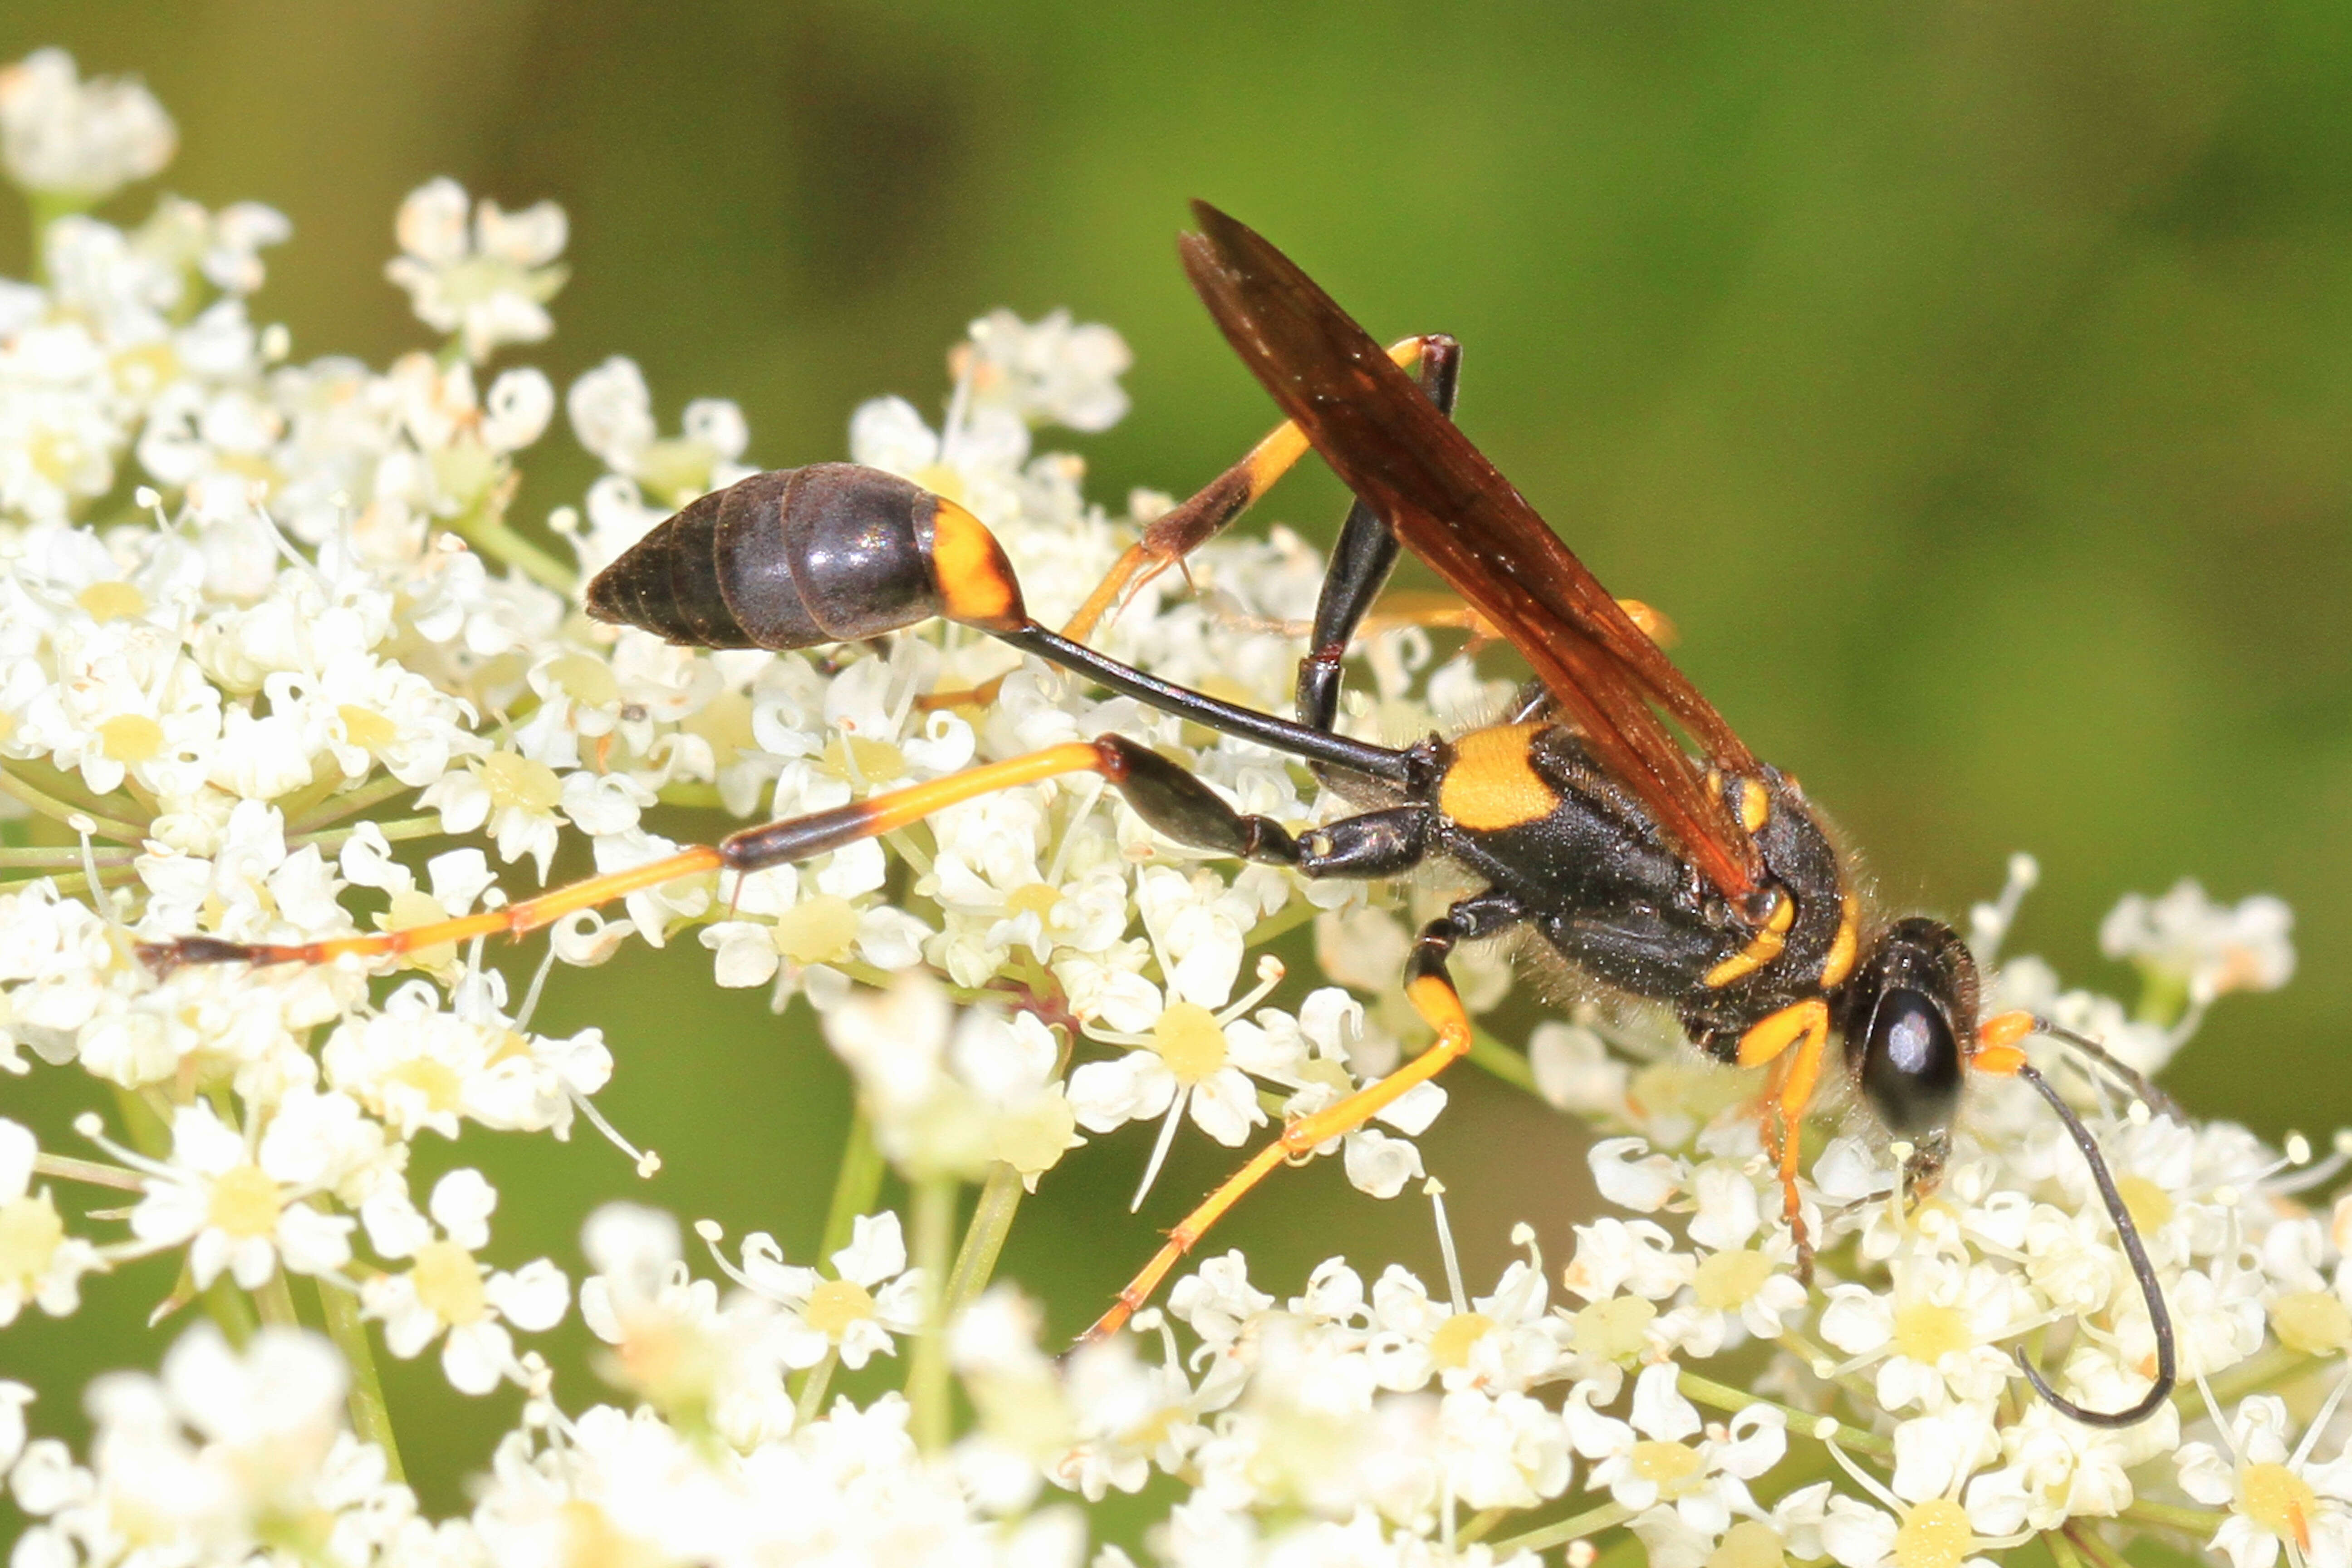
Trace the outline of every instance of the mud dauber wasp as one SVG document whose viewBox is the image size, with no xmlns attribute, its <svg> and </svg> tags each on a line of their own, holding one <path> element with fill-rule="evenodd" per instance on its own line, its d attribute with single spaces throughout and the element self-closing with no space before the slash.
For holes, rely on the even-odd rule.
<svg viewBox="0 0 2352 1568">
<path fill-rule="evenodd" d="M 1861 1098 L 1890 1135 L 1906 1142 L 1906 1186 L 1935 1178 L 1968 1072 L 2022 1078 L 2053 1108 L 2088 1163 L 2147 1306 L 2158 1352 L 2153 1386 L 2127 1409 L 2088 1411 L 2056 1394 L 2021 1350 L 2018 1363 L 2036 1391 L 2074 1420 L 2111 1427 L 2142 1421 L 2169 1395 L 2177 1373 L 2173 1331 L 2151 1263 L 2091 1133 L 2019 1047 L 2034 1032 L 2059 1035 L 2155 1104 L 2157 1093 L 2092 1043 L 2021 1012 L 1981 1017 L 1977 963 L 1954 930 L 1928 917 L 1880 920 L 1866 910 L 1851 865 L 1793 778 L 1758 760 L 1644 631 L 1639 607 L 1616 601 L 1451 421 L 1460 349 L 1442 335 L 1411 339 L 1385 352 L 1285 255 L 1240 222 L 1195 203 L 1199 230 L 1180 241 L 1186 273 L 1234 348 L 1289 418 L 1240 463 L 1150 528 L 1062 634 L 1033 620 L 999 542 L 964 507 L 888 473 L 841 463 L 766 472 L 696 500 L 655 529 L 589 584 L 589 614 L 700 647 L 788 649 L 873 637 L 938 617 L 973 628 L 1168 713 L 1303 760 L 1357 812 L 1300 833 L 1234 809 L 1189 773 L 1139 743 L 1109 732 L 764 826 L 474 916 L 391 932 L 279 946 L 191 937 L 145 950 L 152 963 L 322 962 L 341 955 L 383 956 L 496 931 L 520 934 L 630 892 L 707 871 L 755 872 L 881 835 L 986 792 L 1083 772 L 1102 775 L 1152 827 L 1183 845 L 1325 877 L 1390 878 L 1442 859 L 1486 884 L 1420 930 L 1404 976 L 1408 998 L 1437 1038 L 1418 1058 L 1324 1110 L 1298 1118 L 1185 1218 L 1090 1334 L 1119 1328 L 1217 1217 L 1275 1168 L 1339 1137 L 1469 1052 L 1472 1029 L 1445 963 L 1458 942 L 1521 931 L 1603 989 L 1671 1006 L 1694 1045 L 1717 1061 L 1770 1069 L 1759 1109 L 1803 1273 L 1811 1260 L 1798 1185 L 1801 1127 L 1834 1037 Z M 1284 720 L 1166 682 L 1095 652 L 1081 639 L 1135 589 L 1232 521 L 1312 446 L 1357 497 L 1335 548 L 1297 682 L 1297 720 Z M 1337 732 L 1341 659 L 1405 547 L 1423 560 L 1533 667 L 1537 679 L 1503 721 L 1395 749 Z"/>
</svg>

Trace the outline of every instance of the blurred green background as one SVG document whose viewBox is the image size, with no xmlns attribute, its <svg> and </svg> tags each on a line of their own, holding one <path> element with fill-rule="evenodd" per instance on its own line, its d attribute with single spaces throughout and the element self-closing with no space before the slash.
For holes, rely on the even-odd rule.
<svg viewBox="0 0 2352 1568">
<path fill-rule="evenodd" d="M 2018 3 L 1262 6 L 496 3 L 137 5 L 13 0 L 0 13 L 0 57 L 61 43 L 90 71 L 142 73 L 180 122 L 184 151 L 161 184 L 212 204 L 257 197 L 294 220 L 257 313 L 291 325 L 297 357 L 352 352 L 380 364 L 425 337 L 381 272 L 401 195 L 441 173 L 514 206 L 550 195 L 571 215 L 572 275 L 551 344 L 509 356 L 569 377 L 616 352 L 643 363 L 667 424 L 697 395 L 740 399 L 766 465 L 838 457 L 851 406 L 886 390 L 938 406 L 946 346 L 992 305 L 1110 321 L 1136 350 L 1130 418 L 1080 449 L 1098 498 L 1198 485 L 1268 426 L 1271 412 L 1188 294 L 1170 243 L 1195 195 L 1260 226 L 1381 336 L 1438 328 L 1467 344 L 1462 422 L 1615 591 L 1655 602 L 1681 625 L 1679 659 L 1760 753 L 1798 773 L 1862 846 L 1890 900 L 1959 915 L 2024 847 L 2045 867 L 2018 936 L 2074 982 L 2132 988 L 2095 951 L 2096 921 L 2119 895 L 2199 875 L 2220 898 L 2273 890 L 2295 906 L 2302 972 L 2284 994 L 2226 1002 L 2168 1080 L 2191 1107 L 2276 1132 L 2352 1121 L 2345 1005 L 2352 837 L 2352 10 L 2339 5 Z M 709 985 L 708 955 L 696 946 L 560 978 L 545 1026 L 604 1026 L 621 1063 L 603 1106 L 669 1164 L 646 1187 L 593 1136 L 563 1147 L 477 1136 L 422 1159 L 481 1164 L 508 1189 L 494 1256 L 578 1262 L 573 1229 L 592 1194 L 627 1193 L 812 1251 L 847 1103 L 845 1082 L 803 1025 Z M 1474 1289 L 1492 1279 L 1512 1219 L 1530 1218 L 1558 1262 L 1585 1192 L 1576 1129 L 1466 1069 L 1426 1152 L 1447 1182 Z M 1149 1131 L 1078 1151 L 1024 1215 L 1007 1261 L 1074 1331 L 1227 1161 L 1191 1150 L 1137 1220 L 1122 1211 Z M 1224 1232 L 1286 1295 L 1328 1251 L 1434 1266 L 1424 1208 L 1372 1204 L 1318 1169 L 1281 1177 Z M 79 1369 L 113 1363 L 165 1279 L 93 1280 L 90 1308 L 67 1326 L 27 1321 L 0 1338 L 0 1365 L 43 1384 L 40 1426 L 70 1433 Z M 486 1454 L 480 1429 L 429 1369 L 398 1369 L 393 1398 L 427 1504 L 448 1509 Z M 576 500 L 592 467 L 560 434 L 530 463 L 521 517 Z M 1341 499 L 1322 473 L 1289 481 L 1263 512 L 1327 537 Z M 58 1136 L 70 1107 L 40 1078 L 0 1090 Z M 26 236 L 15 210 L 0 216 L 0 269 L 21 271 Z"/>
</svg>

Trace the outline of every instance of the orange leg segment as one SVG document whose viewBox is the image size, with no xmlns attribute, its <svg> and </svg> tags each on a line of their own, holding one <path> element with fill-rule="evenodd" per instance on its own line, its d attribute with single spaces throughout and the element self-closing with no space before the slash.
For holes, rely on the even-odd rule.
<svg viewBox="0 0 2352 1568">
<path fill-rule="evenodd" d="M 1287 1122 L 1277 1137 L 1213 1193 L 1169 1233 L 1169 1239 L 1083 1338 L 1083 1343 L 1102 1340 L 1120 1330 L 1217 1220 L 1278 1166 L 1309 1157 L 1320 1145 L 1359 1129 L 1412 1089 L 1429 1080 L 1468 1053 L 1472 1037 L 1471 1022 L 1443 964 L 1443 951 L 1453 943 L 1452 926 L 1442 919 L 1425 931 L 1406 984 L 1406 994 L 1415 1010 L 1437 1033 L 1437 1041 L 1419 1057 L 1327 1108 Z"/>
<path fill-rule="evenodd" d="M 517 936 L 545 927 L 572 913 L 687 877 L 724 870 L 746 873 L 799 860 L 908 826 L 939 810 L 999 790 L 1078 772 L 1095 772 L 1118 781 L 1129 772 L 1128 751 L 1116 740 L 1066 743 L 875 796 L 868 800 L 744 830 L 715 845 L 693 846 L 647 864 L 593 877 L 493 910 L 392 931 L 298 944 L 244 944 L 199 936 L 141 946 L 141 958 L 160 973 L 190 963 L 320 963 L 348 955 L 384 957 L 500 932 Z"/>
<path fill-rule="evenodd" d="M 1149 525 L 1140 540 L 1128 549 L 1069 622 L 1063 635 L 1084 642 L 1144 585 L 1219 532 L 1265 493 L 1308 449 L 1307 437 L 1295 422 L 1286 421 L 1255 445 L 1248 455 L 1193 496 Z M 1424 340 L 1417 335 L 1391 346 L 1388 356 L 1401 366 L 1411 370 L 1420 359 Z"/>
<path fill-rule="evenodd" d="M 1738 1061 L 1743 1068 L 1772 1063 L 1774 1069 L 1761 1106 L 1771 1120 L 1775 1157 L 1784 1197 L 1784 1215 L 1797 1247 L 1800 1276 L 1810 1282 L 1812 1253 L 1810 1237 L 1802 1218 L 1798 1182 L 1803 1115 L 1817 1085 L 1829 1036 L 1830 1012 L 1824 1000 L 1814 997 L 1780 1009 L 1750 1027 L 1740 1038 Z"/>
</svg>

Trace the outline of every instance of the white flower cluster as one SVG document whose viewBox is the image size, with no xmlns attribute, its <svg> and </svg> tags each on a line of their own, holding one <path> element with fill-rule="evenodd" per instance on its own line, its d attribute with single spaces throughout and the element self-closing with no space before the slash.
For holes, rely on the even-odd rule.
<svg viewBox="0 0 2352 1568">
<path fill-rule="evenodd" d="M 698 941 L 719 984 L 811 1004 L 859 1100 L 821 1264 L 702 1221 L 712 1269 L 698 1273 L 669 1215 L 625 1205 L 589 1217 L 578 1309 L 619 1403 L 581 1405 L 524 1342 L 572 1312 L 572 1284 L 551 1261 L 502 1258 L 489 1226 L 500 1194 L 473 1168 L 412 1182 L 418 1139 L 598 1130 L 653 1172 L 593 1103 L 615 1065 L 598 1031 L 548 1037 L 474 945 L 255 969 L 142 959 L 179 937 L 298 945 L 494 910 L 571 840 L 612 871 L 672 852 L 646 815 L 669 803 L 782 818 L 1114 730 L 1175 759 L 1244 811 L 1300 824 L 1333 809 L 1307 770 L 936 625 L 874 644 L 789 653 L 688 650 L 587 619 L 579 586 L 679 504 L 748 474 L 749 427 L 732 403 L 698 400 L 666 436 L 636 366 L 610 358 L 563 395 L 571 431 L 606 470 L 539 539 L 510 513 L 520 468 L 558 408 L 546 375 L 491 361 L 551 332 L 566 221 L 547 203 L 513 213 L 436 180 L 403 205 L 389 276 L 441 342 L 380 370 L 338 357 L 301 363 L 247 311 L 281 216 L 167 200 L 131 228 L 84 210 L 169 158 L 172 127 L 150 96 L 47 51 L 0 73 L 0 157 L 37 203 L 37 278 L 0 290 L 0 1070 L 78 1074 L 93 1097 L 70 1154 L 0 1119 L 0 1320 L 74 1313 L 94 1273 L 159 1254 L 181 1265 L 158 1314 L 203 1311 L 160 1363 L 94 1384 L 86 1455 L 26 1433 L 31 1388 L 0 1382 L 0 1472 L 27 1525 L 10 1568 L 155 1563 L 887 1563 L 1396 1564 L 1590 1560 L 1603 1531 L 1630 1531 L 1664 1568 L 1757 1568 L 1790 1560 L 1953 1568 L 2032 1535 L 2103 1568 L 2134 1531 L 2213 1542 L 2242 1568 L 2352 1559 L 2352 1466 L 2336 1417 L 2352 1334 L 2352 1199 L 2306 1205 L 2347 1162 L 2079 1092 L 2171 1307 L 2185 1391 L 2136 1428 L 2083 1426 L 2027 1393 L 2012 1353 L 2031 1346 L 2089 1407 L 2132 1402 L 2156 1365 L 2150 1323 L 2116 1236 L 2066 1131 L 2015 1084 L 1979 1091 L 1937 1189 L 1903 1194 L 1897 1160 L 1867 1136 L 1832 1140 L 1804 1188 L 1822 1278 L 1801 1283 L 1744 1076 L 1702 1068 L 1660 1018 L 1584 1010 L 1476 1058 L 1607 1131 L 1591 1166 L 1616 1215 L 1583 1226 L 1557 1276 L 1536 1247 L 1475 1296 L 1451 1260 L 1442 1283 L 1326 1261 L 1287 1299 L 1258 1289 L 1239 1252 L 1211 1258 L 1125 1333 L 1054 1358 L 1029 1301 L 989 1275 L 1020 1203 L 1085 1136 L 1127 1138 L 1144 1186 L 1186 1128 L 1230 1148 L 1337 1101 L 1428 1037 L 1396 985 L 1412 929 L 1450 890 L 1325 882 L 1209 859 L 1157 837 L 1092 775 L 1003 790 L 793 867 L 677 879 L 556 922 L 546 961 L 593 965 L 630 938 Z M 1031 449 L 1040 426 L 1099 430 L 1123 414 L 1127 349 L 1108 328 L 996 313 L 972 324 L 939 426 L 898 397 L 856 410 L 849 455 L 961 500 L 1003 539 L 1042 618 L 1069 614 L 1168 498 L 1139 491 L 1117 517 L 1085 500 L 1077 458 Z M 2293 967 L 2283 906 L 2214 907 L 2192 885 L 2118 909 L 2103 935 L 2148 979 L 2136 1015 L 2017 959 L 1993 987 L 2153 1073 L 2222 992 L 2281 984 Z M 1285 705 L 1321 563 L 1280 528 L 1147 584 L 1100 639 L 1111 655 L 1243 703 Z M 372 1358 L 433 1349 L 456 1390 L 522 1389 L 520 1424 L 483 1438 L 471 1511 L 430 1520 L 408 1489 Z M 1346 723 L 1392 739 L 1471 721 L 1507 693 L 1412 627 L 1372 639 Z M 1413 1141 L 1446 1100 L 1425 1084 L 1333 1148 L 1366 1194 L 1439 1193 Z M 1170 1502 L 1140 1542 L 1104 1544 L 1089 1505 L 1155 1485 Z M 1290 994 L 1267 942 L 1311 925 L 1321 982 Z M 1468 952 L 1455 973 L 1475 1015 L 1513 984 L 1500 954 Z M 1990 963 L 2026 878 L 1974 928 Z M 840 1368 L 903 1384 L 861 1402 L 831 1389 Z M 904 1213 L 877 1205 L 886 1166 L 908 1184 Z"/>
</svg>

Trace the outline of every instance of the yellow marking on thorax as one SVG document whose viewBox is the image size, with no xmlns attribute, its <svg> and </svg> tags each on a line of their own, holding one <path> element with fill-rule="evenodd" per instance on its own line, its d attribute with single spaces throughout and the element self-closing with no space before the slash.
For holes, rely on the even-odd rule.
<svg viewBox="0 0 2352 1568">
<path fill-rule="evenodd" d="M 1743 780 L 1738 812 L 1743 827 L 1751 835 L 1761 830 L 1769 818 L 1770 805 L 1769 792 L 1761 783 L 1753 779 Z"/>
<path fill-rule="evenodd" d="M 1027 619 L 1017 579 L 997 540 L 976 516 L 952 500 L 937 498 L 930 554 L 946 618 L 986 629 L 1014 627 Z"/>
<path fill-rule="evenodd" d="M 1848 891 L 1843 898 L 1841 921 L 1824 961 L 1819 983 L 1827 991 L 1843 984 L 1852 972 L 1858 952 L 1858 902 L 1853 893 Z"/>
<path fill-rule="evenodd" d="M 1454 742 L 1454 759 L 1439 787 L 1438 808 L 1459 826 L 1474 830 L 1501 830 L 1539 820 L 1557 807 L 1559 795 L 1534 769 L 1528 752 L 1533 738 L 1545 727 L 1537 723 L 1495 727 L 1471 731 Z"/>
<path fill-rule="evenodd" d="M 1743 950 L 1716 965 L 1704 978 L 1703 984 L 1709 988 L 1719 988 L 1749 975 L 1777 959 L 1783 951 L 1797 911 L 1793 899 L 1784 892 L 1775 890 L 1775 907 L 1762 928 Z"/>
</svg>

